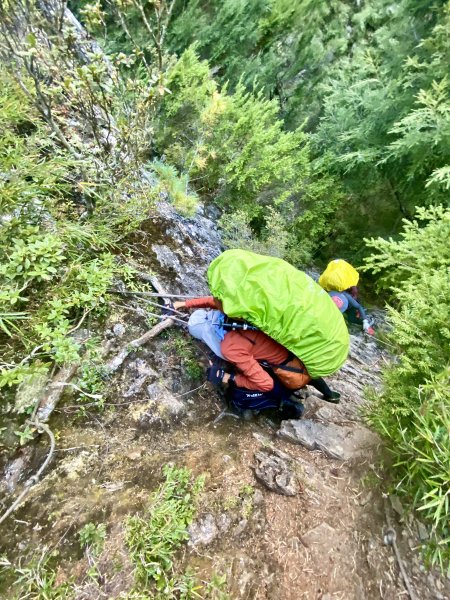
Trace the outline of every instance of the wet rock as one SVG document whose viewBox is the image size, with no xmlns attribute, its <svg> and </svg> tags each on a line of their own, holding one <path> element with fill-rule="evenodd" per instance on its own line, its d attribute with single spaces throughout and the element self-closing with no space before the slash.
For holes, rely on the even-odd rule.
<svg viewBox="0 0 450 600">
<path fill-rule="evenodd" d="M 158 273 L 158 277 L 172 292 L 183 291 L 199 295 L 207 293 L 205 273 L 210 262 L 219 255 L 222 249 L 220 236 L 215 221 L 208 218 L 204 215 L 203 208 L 199 207 L 194 216 L 186 217 L 178 214 L 168 202 L 163 201 L 157 204 L 157 215 L 151 219 L 142 223 L 141 228 L 143 235 L 151 238 L 152 242 L 148 262 Z"/>
<path fill-rule="evenodd" d="M 91 336 L 91 332 L 89 329 L 85 328 L 81 328 L 79 329 L 74 331 L 71 335 L 72 339 L 76 342 L 80 344 L 82 344 L 86 342 Z"/>
<path fill-rule="evenodd" d="M 186 413 L 186 406 L 181 400 L 177 398 L 163 385 L 156 382 L 147 387 L 147 392 L 150 399 L 157 404 L 160 414 L 178 418 L 182 416 Z"/>
<path fill-rule="evenodd" d="M 283 495 L 292 496 L 297 495 L 297 485 L 295 475 L 292 470 L 288 461 L 278 456 L 261 451 L 255 452 L 255 458 L 257 462 L 255 469 L 255 476 L 261 482 L 270 490 Z"/>
<path fill-rule="evenodd" d="M 360 455 L 377 442 L 377 437 L 370 431 L 360 426 L 350 427 L 339 426 L 331 423 L 326 424 L 316 422 L 309 420 L 291 420 L 282 422 L 278 435 L 292 442 L 300 444 L 311 450 L 321 450 L 329 457 L 347 461 Z"/>
<path fill-rule="evenodd" d="M 213 542 L 219 534 L 219 530 L 214 515 L 209 513 L 197 521 L 191 524 L 188 529 L 189 539 L 189 545 L 194 546 L 205 546 Z"/>
<path fill-rule="evenodd" d="M 334 422 L 340 418 L 341 418 L 339 412 L 335 407 L 331 408 L 330 406 L 321 406 L 316 413 L 316 418 L 327 422 Z"/>
<path fill-rule="evenodd" d="M 229 515 L 225 513 L 221 513 L 217 518 L 217 525 L 221 532 L 223 533 L 227 532 L 230 528 L 232 523 L 231 519 Z"/>
<path fill-rule="evenodd" d="M 416 522 L 419 539 L 422 541 L 425 541 L 429 539 L 429 533 L 427 528 L 421 521 L 417 520 Z"/>
<path fill-rule="evenodd" d="M 25 412 L 28 408 L 33 407 L 42 400 L 45 394 L 48 378 L 47 373 L 34 373 L 36 374 L 26 376 L 19 386 L 15 398 L 15 412 L 21 414 Z"/>
<path fill-rule="evenodd" d="M 255 490 L 253 497 L 253 503 L 255 507 L 258 507 L 263 505 L 264 503 L 264 496 L 261 491 L 257 489 L 258 490 Z"/>
<path fill-rule="evenodd" d="M 180 262 L 175 252 L 166 246 L 162 245 L 155 244 L 151 246 L 155 254 L 157 259 L 159 263 L 164 270 L 168 270 L 170 269 L 176 272 L 180 271 Z"/>
</svg>

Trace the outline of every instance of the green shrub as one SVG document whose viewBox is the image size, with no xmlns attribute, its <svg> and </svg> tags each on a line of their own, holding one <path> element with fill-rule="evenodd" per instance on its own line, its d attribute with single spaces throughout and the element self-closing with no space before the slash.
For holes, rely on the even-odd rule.
<svg viewBox="0 0 450 600">
<path fill-rule="evenodd" d="M 150 584 L 155 584 L 158 591 L 162 593 L 167 591 L 167 598 L 171 597 L 168 592 L 178 585 L 174 579 L 173 567 L 175 554 L 184 541 L 188 539 L 187 528 L 195 514 L 195 501 L 204 484 L 204 476 L 192 481 L 190 470 L 183 468 L 178 468 L 172 465 L 166 465 L 163 469 L 165 480 L 152 495 L 145 516 L 135 516 L 129 517 L 126 523 L 126 540 L 130 553 L 130 557 L 136 568 L 137 583 L 145 588 Z"/>
<path fill-rule="evenodd" d="M 3 556 L 0 560 L 0 567 L 4 572 L 8 579 L 12 581 L 12 586 L 8 591 L 8 597 L 16 599 L 20 599 L 29 598 L 35 600 L 69 600 L 75 597 L 75 589 L 71 582 L 57 584 L 57 570 L 54 565 L 54 555 L 45 554 L 45 548 L 41 556 L 36 556 L 29 560 L 26 566 L 12 563 Z"/>
<path fill-rule="evenodd" d="M 91 522 L 84 525 L 78 534 L 81 548 L 89 548 L 92 556 L 96 557 L 100 555 L 104 547 L 106 536 L 106 527 L 104 523 L 95 524 Z"/>
<path fill-rule="evenodd" d="M 231 95 L 225 86 L 220 90 L 212 78 L 207 62 L 199 60 L 194 46 L 186 50 L 167 74 L 167 84 L 172 93 L 163 98 L 157 136 L 159 149 L 169 163 L 176 165 L 181 172 L 188 174 L 190 183 L 202 198 L 213 200 L 225 211 L 222 223 L 227 245 L 240 245 L 252 237 L 254 249 L 289 258 L 296 263 L 309 260 L 316 248 L 321 246 L 333 227 L 334 214 L 342 197 L 339 187 L 324 170 L 316 169 L 310 161 L 308 136 L 300 128 L 286 132 L 279 117 L 279 107 L 274 100 L 268 100 L 260 89 L 247 90 L 240 82 Z"/>
<path fill-rule="evenodd" d="M 450 574 L 450 523 L 449 519 L 450 501 L 450 397 L 449 386 L 450 370 L 446 370 L 435 376 L 418 390 L 421 405 L 419 409 L 411 409 L 409 423 L 403 426 L 399 423 L 396 429 L 389 428 L 382 420 L 378 424 L 390 442 L 395 461 L 393 467 L 397 480 L 396 489 L 401 493 L 407 494 L 412 500 L 412 504 L 431 529 L 430 541 L 426 550 L 426 555 L 432 564 L 438 564 L 443 571 L 447 566 Z"/>
<path fill-rule="evenodd" d="M 392 329 L 387 335 L 387 340 L 396 352 L 392 364 L 384 370 L 382 395 L 371 402 L 369 420 L 386 439 L 393 454 L 397 488 L 410 498 L 412 507 L 422 512 L 425 519 L 432 527 L 433 539 L 429 552 L 430 559 L 443 567 L 449 560 L 448 542 L 450 533 L 448 515 L 450 497 L 450 460 L 449 425 L 450 395 L 449 386 L 450 298 L 449 253 L 448 242 L 450 230 L 450 211 L 441 207 L 418 211 L 416 222 L 405 222 L 399 241 L 377 239 L 367 243 L 376 252 L 366 260 L 366 268 L 378 274 L 380 286 L 389 289 L 395 306 L 388 307 L 388 319 Z"/>
</svg>

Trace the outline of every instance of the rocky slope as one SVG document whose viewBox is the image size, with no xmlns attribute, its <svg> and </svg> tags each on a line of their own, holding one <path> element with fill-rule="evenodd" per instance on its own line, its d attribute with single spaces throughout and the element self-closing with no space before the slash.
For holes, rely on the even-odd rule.
<svg viewBox="0 0 450 600">
<path fill-rule="evenodd" d="M 305 398 L 306 411 L 303 420 L 280 423 L 264 415 L 247 422 L 221 414 L 224 409 L 220 395 L 192 373 L 192 361 L 205 364 L 204 356 L 183 332 L 172 328 L 131 354 L 108 382 L 103 413 L 86 404 L 81 416 L 76 398 L 67 394 L 49 423 L 58 440 L 54 459 L 45 476 L 32 489 L 23 506 L 0 527 L 1 550 L 14 562 L 25 562 L 37 554 L 58 550 L 57 582 L 74 580 L 77 598 L 120 598 L 132 588 L 133 570 L 124 539 L 124 522 L 128 514 L 141 513 L 161 477 L 161 465 L 171 462 L 207 476 L 196 519 L 189 529 L 190 540 L 179 557 L 180 564 L 189 566 L 201 580 L 209 581 L 214 573 L 225 575 L 229 598 L 268 599 L 353 599 L 406 597 L 405 587 L 392 547 L 385 545 L 384 532 L 392 521 L 399 550 L 417 598 L 442 600 L 450 596 L 450 582 L 426 570 L 417 550 L 428 535 L 426 530 L 413 516 L 405 514 L 398 498 L 387 501 L 382 494 L 384 472 L 379 468 L 382 451 L 379 439 L 361 421 L 364 387 L 378 388 L 380 368 L 387 357 L 376 341 L 353 331 L 349 361 L 329 383 L 342 394 L 341 405 L 331 405 L 312 394 Z M 132 241 L 133 259 L 144 273 L 152 271 L 171 292 L 206 293 L 206 265 L 220 252 L 220 240 L 214 224 L 202 214 L 192 219 L 180 218 L 164 203 L 158 214 L 148 220 Z M 135 300 L 122 299 L 104 327 L 105 362 L 149 328 Z M 46 439 L 19 451 L 4 465 L 2 508 L 9 506 L 48 451 Z M 98 562 L 99 577 L 88 577 L 89 558 L 80 551 L 77 532 L 88 522 L 105 523 L 108 536 Z M 9 590 L 2 589 L 3 599 L 11 597 Z"/>
</svg>

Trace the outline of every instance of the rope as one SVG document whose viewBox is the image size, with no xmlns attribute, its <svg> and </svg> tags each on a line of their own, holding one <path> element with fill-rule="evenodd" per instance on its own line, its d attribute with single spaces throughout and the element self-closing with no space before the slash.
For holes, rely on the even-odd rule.
<svg viewBox="0 0 450 600">
<path fill-rule="evenodd" d="M 0 524 L 7 519 L 9 515 L 13 513 L 19 506 L 30 491 L 31 487 L 39 481 L 41 475 L 48 465 L 55 451 L 55 438 L 48 426 L 36 420 L 32 423 L 39 431 L 43 431 L 50 437 L 50 448 L 46 458 L 37 472 L 25 482 L 25 486 L 24 489 L 18 497 L 9 508 L 0 518 Z"/>
</svg>

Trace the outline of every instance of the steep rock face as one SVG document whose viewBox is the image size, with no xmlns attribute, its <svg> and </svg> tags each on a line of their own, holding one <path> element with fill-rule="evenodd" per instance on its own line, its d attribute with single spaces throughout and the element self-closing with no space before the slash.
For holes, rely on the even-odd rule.
<svg viewBox="0 0 450 600">
<path fill-rule="evenodd" d="M 205 275 L 210 262 L 222 252 L 221 238 L 215 222 L 206 216 L 203 208 L 199 207 L 195 215 L 191 217 L 186 217 L 178 214 L 172 206 L 166 202 L 160 202 L 155 215 L 143 222 L 139 231 L 132 234 L 132 241 L 138 242 L 141 249 L 140 254 L 135 259 L 157 276 L 171 293 L 189 293 L 202 295 L 208 292 Z"/>
</svg>

